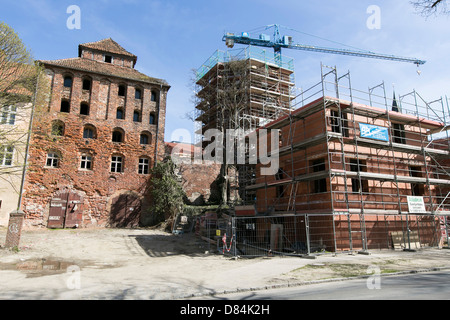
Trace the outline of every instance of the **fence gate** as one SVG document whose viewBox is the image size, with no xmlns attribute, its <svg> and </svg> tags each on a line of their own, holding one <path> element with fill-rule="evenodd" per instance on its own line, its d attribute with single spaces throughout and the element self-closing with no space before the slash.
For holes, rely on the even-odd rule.
<svg viewBox="0 0 450 320">
<path fill-rule="evenodd" d="M 53 197 L 50 204 L 49 216 L 48 221 L 48 228 L 73 228 L 81 225 L 82 221 L 82 200 L 81 196 L 73 192 L 65 192 Z"/>
</svg>

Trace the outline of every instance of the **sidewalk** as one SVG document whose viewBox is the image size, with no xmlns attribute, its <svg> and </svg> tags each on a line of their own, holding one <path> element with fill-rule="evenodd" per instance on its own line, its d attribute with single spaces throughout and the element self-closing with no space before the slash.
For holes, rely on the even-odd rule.
<svg viewBox="0 0 450 320">
<path fill-rule="evenodd" d="M 117 229 L 44 230 L 23 230 L 19 252 L 0 248 L 0 299 L 165 299 L 180 299 L 221 293 L 309 284 L 319 281 L 334 281 L 356 276 L 368 276 L 375 270 L 381 275 L 438 270 L 450 267 L 450 250 L 429 249 L 412 252 L 395 251 L 391 250 L 371 251 L 369 255 L 353 254 L 322 255 L 314 259 L 291 257 L 281 257 L 246 259 L 234 259 L 214 253 L 208 253 L 209 245 L 191 234 L 173 235 L 148 229 L 127 230 Z M 0 228 L 0 244 L 3 248 L 6 235 L 6 228 Z"/>
</svg>

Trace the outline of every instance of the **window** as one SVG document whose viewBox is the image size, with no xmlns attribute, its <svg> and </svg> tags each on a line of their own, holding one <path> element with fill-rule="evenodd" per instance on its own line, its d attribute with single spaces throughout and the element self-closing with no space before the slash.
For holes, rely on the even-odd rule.
<svg viewBox="0 0 450 320">
<path fill-rule="evenodd" d="M 141 174 L 149 174 L 149 159 L 147 158 L 140 158 L 139 161 L 138 173 Z"/>
<path fill-rule="evenodd" d="M 4 106 L 2 109 L 2 115 L 1 124 L 3 124 L 14 125 L 15 123 L 16 117 L 17 107 L 13 106 Z"/>
<path fill-rule="evenodd" d="M 327 191 L 326 178 L 321 178 L 323 179 L 314 180 L 313 183 L 313 192 L 316 193 L 320 193 L 325 192 Z M 312 161 L 312 166 L 313 172 L 318 172 L 325 171 L 326 168 L 324 159 L 317 159 L 319 160 Z"/>
<path fill-rule="evenodd" d="M 152 91 L 151 94 L 151 101 L 156 102 L 157 100 L 157 93 L 154 91 Z"/>
<path fill-rule="evenodd" d="M 65 128 L 65 126 L 63 122 L 58 120 L 52 122 L 51 135 L 56 136 L 64 136 Z"/>
<path fill-rule="evenodd" d="M 140 89 L 136 89 L 135 92 L 135 99 L 142 99 L 142 91 Z"/>
<path fill-rule="evenodd" d="M 118 108 L 116 112 L 116 119 L 124 119 L 124 112 L 123 108 Z"/>
<path fill-rule="evenodd" d="M 60 112 L 65 113 L 69 113 L 70 111 L 70 102 L 67 100 L 63 100 L 62 99 L 61 104 Z"/>
<path fill-rule="evenodd" d="M 104 58 L 104 62 L 108 63 L 112 63 L 113 59 L 114 58 L 110 55 L 105 55 Z"/>
<path fill-rule="evenodd" d="M 425 188 L 423 184 L 413 183 L 411 185 L 411 192 L 413 196 L 423 196 L 425 193 Z M 422 177 L 422 168 L 417 166 L 410 166 L 409 168 L 409 172 L 411 177 Z"/>
<path fill-rule="evenodd" d="M 122 143 L 124 140 L 124 134 L 122 130 L 120 129 L 114 129 L 112 136 L 112 140 L 113 142 Z"/>
<path fill-rule="evenodd" d="M 140 136 L 140 144 L 142 145 L 146 145 L 150 144 L 151 136 L 149 133 L 142 133 Z"/>
<path fill-rule="evenodd" d="M 94 127 L 90 125 L 86 125 L 84 128 L 83 133 L 83 138 L 86 139 L 95 139 L 96 137 L 96 131 L 95 127 Z"/>
<path fill-rule="evenodd" d="M 92 157 L 91 155 L 87 153 L 83 153 L 81 156 L 81 158 L 80 169 L 91 170 L 92 170 Z"/>
<path fill-rule="evenodd" d="M 341 133 L 344 137 L 348 137 L 349 136 L 348 131 L 348 126 L 347 115 L 344 113 L 337 111 L 331 110 L 331 118 L 330 116 L 332 132 L 339 133 Z"/>
<path fill-rule="evenodd" d="M 91 90 L 91 80 L 89 79 L 84 79 L 83 81 L 83 85 L 82 89 L 85 90 Z"/>
<path fill-rule="evenodd" d="M 139 111 L 134 111 L 133 116 L 133 121 L 136 122 L 140 122 L 140 115 Z"/>
<path fill-rule="evenodd" d="M 51 151 L 47 153 L 46 167 L 53 168 L 58 168 L 59 166 L 59 160 L 60 158 L 57 152 Z"/>
<path fill-rule="evenodd" d="M 72 86 L 73 80 L 71 76 L 65 76 L 64 79 L 64 87 L 69 88 L 73 87 Z"/>
<path fill-rule="evenodd" d="M 83 115 L 89 115 L 90 109 L 89 104 L 85 103 L 81 103 L 80 108 L 80 114 Z"/>
<path fill-rule="evenodd" d="M 14 151 L 14 147 L 12 146 L 0 146 L 0 166 L 11 166 L 12 164 L 13 157 Z"/>
<path fill-rule="evenodd" d="M 124 85 L 120 85 L 118 91 L 118 95 L 121 96 L 125 96 L 126 91 L 126 87 Z"/>
<path fill-rule="evenodd" d="M 155 113 L 151 112 L 153 113 L 150 113 L 150 119 L 149 123 L 152 125 L 156 124 L 156 118 Z"/>
<path fill-rule="evenodd" d="M 402 144 L 406 144 L 405 133 L 404 125 L 395 123 L 393 125 L 393 142 Z"/>
<path fill-rule="evenodd" d="M 112 156 L 111 165 L 111 172 L 114 173 L 118 173 L 122 172 L 123 166 L 123 160 L 122 156 L 118 156 L 114 155 L 116 156 Z"/>
<path fill-rule="evenodd" d="M 360 192 L 362 186 L 362 192 L 369 192 L 368 181 L 366 180 L 361 180 L 361 185 L 360 183 L 360 179 L 358 178 L 352 178 L 351 180 L 352 188 L 352 192 Z M 355 159 L 351 159 L 350 162 L 350 171 L 355 172 L 367 172 L 367 169 L 366 162 L 362 160 Z"/>
</svg>

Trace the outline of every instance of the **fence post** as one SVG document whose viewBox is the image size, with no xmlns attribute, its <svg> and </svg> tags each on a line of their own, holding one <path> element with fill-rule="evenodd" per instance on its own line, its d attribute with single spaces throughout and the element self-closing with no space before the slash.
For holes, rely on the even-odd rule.
<svg viewBox="0 0 450 320">
<path fill-rule="evenodd" d="M 234 239 L 233 245 L 234 257 L 236 260 L 237 258 L 237 248 L 236 243 L 237 243 L 236 226 L 236 217 L 232 217 L 232 239 Z"/>
<path fill-rule="evenodd" d="M 449 249 L 450 249 L 449 236 L 449 223 L 450 223 L 448 219 L 448 216 L 445 216 L 445 225 L 446 233 L 447 243 L 447 247 L 444 248 Z"/>
<path fill-rule="evenodd" d="M 310 240 L 309 233 L 310 235 L 309 228 L 309 216 L 306 212 L 305 217 L 305 223 L 306 237 L 307 251 L 307 255 L 310 255 Z"/>
</svg>

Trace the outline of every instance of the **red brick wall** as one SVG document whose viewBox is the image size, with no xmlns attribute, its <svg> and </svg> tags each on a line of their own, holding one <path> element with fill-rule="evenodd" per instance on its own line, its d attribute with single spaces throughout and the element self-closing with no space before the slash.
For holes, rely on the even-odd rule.
<svg viewBox="0 0 450 320">
<path fill-rule="evenodd" d="M 69 72 L 73 77 L 73 87 L 69 89 L 63 87 L 63 79 L 69 70 L 55 68 L 48 70 L 52 93 L 48 106 L 37 108 L 32 133 L 28 170 L 23 201 L 23 209 L 26 214 L 26 225 L 47 225 L 50 199 L 63 190 L 69 190 L 81 195 L 83 199 L 83 227 L 108 225 L 112 197 L 131 191 L 143 198 L 143 215 L 150 211 L 148 190 L 150 175 L 138 174 L 139 157 L 147 157 L 150 161 L 150 168 L 154 165 L 156 140 L 158 135 L 158 159 L 161 160 L 164 155 L 164 130 L 167 87 L 122 79 L 109 78 L 99 75 L 90 74 L 92 85 L 90 92 L 82 90 L 82 78 L 88 74 L 80 72 Z M 111 157 L 114 153 L 124 157 L 123 173 L 110 173 Z M 61 158 L 59 168 L 46 168 L 47 153 L 51 150 L 59 151 Z M 88 151 L 93 157 L 93 170 L 80 170 L 81 153 Z M 65 124 L 64 136 L 56 137 L 51 134 L 53 120 L 60 120 Z M 124 143 L 112 143 L 112 132 L 114 128 L 121 128 L 125 133 Z M 96 139 L 83 139 L 84 126 L 88 124 L 96 127 Z M 60 113 L 61 99 L 68 99 L 71 103 L 70 113 Z M 140 134 L 145 131 L 151 134 L 151 143 L 145 146 L 140 144 Z M 88 102 L 90 106 L 90 115 L 80 115 L 80 102 Z M 116 120 L 116 109 L 123 103 L 125 110 L 125 120 Z M 127 84 L 126 98 L 118 97 L 118 84 Z M 158 115 L 158 104 L 159 108 L 158 126 L 149 124 L 150 111 Z M 143 91 L 143 99 L 135 100 L 135 90 L 137 86 Z M 133 122 L 133 110 L 138 110 L 141 115 L 141 122 Z M 161 93 L 158 102 L 151 101 L 151 90 Z"/>
</svg>

